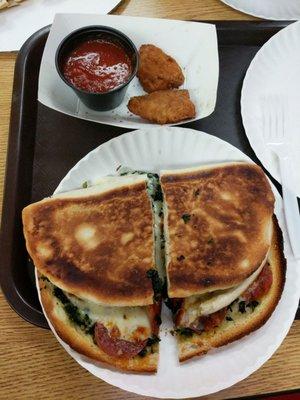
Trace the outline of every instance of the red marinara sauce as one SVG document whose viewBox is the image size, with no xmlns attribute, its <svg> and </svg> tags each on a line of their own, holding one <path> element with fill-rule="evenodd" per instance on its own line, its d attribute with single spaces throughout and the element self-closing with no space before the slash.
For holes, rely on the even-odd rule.
<svg viewBox="0 0 300 400">
<path fill-rule="evenodd" d="M 121 85 L 127 81 L 132 71 L 132 64 L 130 58 L 123 47 L 111 41 L 100 39 L 91 39 L 80 43 L 68 53 L 66 55 L 62 64 L 62 71 L 65 78 L 75 87 L 82 90 L 93 93 L 101 93 L 109 91 Z"/>
</svg>

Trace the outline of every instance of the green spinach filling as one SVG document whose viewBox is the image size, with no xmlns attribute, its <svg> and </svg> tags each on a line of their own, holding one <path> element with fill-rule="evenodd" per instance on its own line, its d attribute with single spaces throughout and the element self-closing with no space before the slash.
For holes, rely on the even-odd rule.
<svg viewBox="0 0 300 400">
<path fill-rule="evenodd" d="M 54 296 L 60 301 L 66 314 L 71 322 L 78 326 L 86 333 L 92 335 L 94 334 L 94 327 L 95 325 L 89 317 L 88 315 L 79 310 L 79 308 L 73 304 L 60 288 L 54 286 L 53 291 Z"/>
<path fill-rule="evenodd" d="M 95 323 L 90 319 L 88 315 L 82 312 L 78 307 L 73 304 L 61 289 L 53 285 L 53 295 L 59 300 L 62 305 L 65 312 L 71 322 L 78 326 L 87 334 L 94 335 Z M 160 340 L 159 336 L 154 335 L 148 339 L 145 348 L 138 354 L 143 357 L 149 353 L 155 353 L 155 346 Z M 47 278 L 41 277 L 40 279 L 49 281 Z"/>
<path fill-rule="evenodd" d="M 191 328 L 185 327 L 179 327 L 175 329 L 175 333 L 182 336 L 187 338 L 188 337 L 192 337 L 194 333 L 194 332 Z"/>
<path fill-rule="evenodd" d="M 158 271 L 154 269 L 151 269 L 147 271 L 147 277 L 151 280 L 154 293 L 153 298 L 154 301 L 158 301 L 161 299 L 163 290 L 163 282 L 161 278 L 159 276 Z"/>
<path fill-rule="evenodd" d="M 148 339 L 146 345 L 138 354 L 140 357 L 144 357 L 145 356 L 149 353 L 153 354 L 155 351 L 155 345 L 160 342 L 160 338 L 158 336 L 154 335 L 152 337 Z"/>
</svg>

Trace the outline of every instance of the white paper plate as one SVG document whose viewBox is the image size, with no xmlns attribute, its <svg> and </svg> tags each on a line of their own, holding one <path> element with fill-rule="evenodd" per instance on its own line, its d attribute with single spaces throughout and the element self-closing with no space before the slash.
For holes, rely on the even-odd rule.
<svg viewBox="0 0 300 400">
<path fill-rule="evenodd" d="M 235 9 L 254 16 L 266 19 L 277 20 L 296 20 L 300 19 L 300 4 L 299 0 L 220 0 L 224 3 L 230 6 Z"/>
<path fill-rule="evenodd" d="M 6 9 L 0 12 L 0 51 L 14 51 L 19 50 L 25 41 L 38 30 L 43 27 L 52 23 L 56 13 L 65 13 L 70 12 L 83 13 L 106 14 L 116 7 L 120 0 L 90 0 L 86 1 L 78 0 L 61 0 L 57 1 L 49 0 L 26 0 L 17 7 Z"/>
<path fill-rule="evenodd" d="M 72 116 L 101 123 L 135 129 L 154 125 L 130 113 L 126 107 L 130 97 L 145 94 L 137 78 L 134 78 L 129 87 L 122 104 L 114 110 L 105 112 L 99 112 L 91 110 L 84 106 L 70 87 L 61 80 L 55 68 L 55 52 L 62 39 L 71 32 L 81 27 L 91 25 L 104 25 L 113 27 L 121 31 L 130 37 L 138 49 L 143 44 L 151 43 L 161 48 L 176 59 L 182 68 L 185 76 L 185 81 L 182 88 L 189 90 L 191 98 L 196 108 L 196 117 L 190 121 L 196 120 L 207 116 L 212 113 L 215 107 L 219 71 L 217 39 L 215 26 L 210 24 L 160 19 L 156 19 L 106 15 L 58 14 L 54 21 L 44 51 L 40 68 L 38 98 L 40 102 L 53 109 Z"/>
<path fill-rule="evenodd" d="M 173 325 L 164 316 L 161 334 L 159 369 L 157 375 L 142 375 L 120 372 L 107 368 L 80 355 L 72 350 L 56 336 L 58 340 L 68 353 L 82 366 L 96 376 L 115 386 L 138 394 L 163 398 L 185 398 L 206 395 L 226 388 L 245 378 L 261 366 L 276 350 L 286 335 L 292 323 L 298 303 L 300 265 L 290 258 L 290 249 L 286 246 L 286 255 L 288 259 L 288 265 L 285 288 L 280 302 L 269 321 L 259 330 L 232 344 L 211 352 L 207 355 L 179 365 L 177 358 L 175 339 L 165 330 Z M 100 146 L 86 156 L 67 174 L 58 187 L 55 193 L 69 190 L 81 187 L 82 182 L 89 180 L 94 184 L 100 176 L 114 173 L 120 164 L 142 170 L 157 171 L 167 168 L 179 168 L 196 165 L 226 161 L 239 160 L 251 161 L 247 156 L 231 145 L 211 135 L 189 129 L 161 127 L 127 133 Z M 274 188 L 276 199 L 276 213 L 285 236 L 286 232 L 283 220 L 280 197 Z M 50 322 L 48 321 L 52 330 L 55 334 Z"/>
<path fill-rule="evenodd" d="M 275 35 L 261 48 L 252 61 L 246 74 L 243 85 L 241 97 L 241 110 L 243 122 L 248 139 L 257 156 L 265 167 L 272 175 L 276 180 L 280 181 L 279 165 L 276 157 L 272 151 L 264 145 L 262 133 L 263 131 L 263 111 L 261 105 L 261 98 L 270 95 L 280 95 L 286 103 L 288 113 L 285 134 L 291 144 L 291 149 L 292 163 L 294 175 L 294 184 L 291 188 L 300 198 L 300 115 L 299 111 L 300 99 L 300 22 L 292 24 Z"/>
</svg>

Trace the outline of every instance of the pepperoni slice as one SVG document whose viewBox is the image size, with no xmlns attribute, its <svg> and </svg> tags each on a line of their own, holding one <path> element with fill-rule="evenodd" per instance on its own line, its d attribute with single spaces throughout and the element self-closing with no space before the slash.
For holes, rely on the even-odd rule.
<svg viewBox="0 0 300 400">
<path fill-rule="evenodd" d="M 97 344 L 99 348 L 107 354 L 113 357 L 124 358 L 128 358 L 136 356 L 145 346 L 148 340 L 132 342 L 122 339 L 111 337 L 107 329 L 103 324 L 98 322 L 95 327 L 95 333 L 94 337 Z"/>
<path fill-rule="evenodd" d="M 148 306 L 148 312 L 151 325 L 151 328 L 152 334 L 157 335 L 158 335 L 159 331 L 159 327 L 161 323 L 161 321 L 160 317 L 162 304 L 161 300 L 157 302 L 156 302 L 153 304 Z"/>
<path fill-rule="evenodd" d="M 266 264 L 257 278 L 246 290 L 242 295 L 243 298 L 247 301 L 257 300 L 264 296 L 270 289 L 272 285 L 273 280 L 272 271 L 269 264 Z"/>
<path fill-rule="evenodd" d="M 223 321 L 225 317 L 227 311 L 227 307 L 224 308 L 218 311 L 207 316 L 203 316 L 196 319 L 189 327 L 191 329 L 197 333 L 202 333 L 203 331 L 207 332 L 213 329 L 218 327 Z"/>
<path fill-rule="evenodd" d="M 223 321 L 225 317 L 227 311 L 227 307 L 224 308 L 216 312 L 204 317 L 201 317 L 200 320 L 204 327 L 204 331 L 206 331 L 206 332 L 210 330 L 218 327 Z"/>
</svg>

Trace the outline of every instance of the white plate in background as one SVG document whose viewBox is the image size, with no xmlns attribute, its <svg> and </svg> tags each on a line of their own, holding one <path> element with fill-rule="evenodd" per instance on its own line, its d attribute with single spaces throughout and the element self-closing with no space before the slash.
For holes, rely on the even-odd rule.
<svg viewBox="0 0 300 400">
<path fill-rule="evenodd" d="M 69 12 L 78 13 L 83 13 L 106 14 L 113 10 L 121 0 L 90 0 L 86 1 L 78 0 L 26 0 L 17 6 L 1 10 L 0 15 L 0 51 L 16 51 L 20 49 L 23 44 L 30 36 L 43 27 L 52 23 L 56 13 L 65 13 Z"/>
<path fill-rule="evenodd" d="M 291 157 L 291 162 L 293 167 L 294 179 L 294 185 L 290 189 L 300 197 L 300 114 L 299 110 L 300 106 L 300 22 L 296 22 L 283 29 L 273 36 L 258 52 L 252 61 L 249 67 L 244 80 L 241 97 L 241 112 L 245 131 L 251 146 L 265 168 L 271 173 L 274 178 L 280 182 L 279 164 L 277 158 L 271 150 L 264 145 L 263 134 L 263 114 L 262 99 L 271 96 L 281 97 L 285 103 L 286 125 L 285 136 L 290 143 Z"/>
<path fill-rule="evenodd" d="M 126 107 L 130 97 L 145 94 L 136 76 L 129 86 L 125 98 L 119 107 L 111 111 L 99 112 L 91 110 L 84 106 L 71 88 L 66 85 L 59 76 L 55 67 L 55 52 L 60 42 L 71 32 L 79 28 L 90 25 L 106 25 L 117 29 L 123 32 L 133 41 L 137 48 L 142 44 L 155 44 L 176 59 L 183 70 L 185 81 L 182 88 L 189 90 L 191 98 L 196 107 L 196 117 L 191 121 L 206 117 L 212 113 L 215 107 L 219 73 L 218 50 L 216 30 L 215 26 L 211 24 L 161 19 L 106 15 L 58 14 L 53 23 L 44 51 L 41 64 L 39 79 L 38 100 L 45 105 L 53 109 L 72 116 L 100 123 L 135 129 L 145 127 L 153 124 L 130 113 Z"/>
<path fill-rule="evenodd" d="M 220 0 L 224 3 L 239 11 L 258 17 L 266 19 L 275 20 L 300 20 L 300 0 Z"/>
<path fill-rule="evenodd" d="M 288 263 L 285 287 L 280 301 L 272 316 L 263 327 L 240 340 L 216 350 L 210 352 L 206 355 L 179 365 L 177 358 L 175 339 L 167 330 L 173 325 L 163 312 L 163 324 L 161 328 L 160 359 L 158 373 L 153 375 L 128 373 L 117 371 L 86 358 L 75 352 L 57 336 L 49 320 L 49 325 L 59 342 L 72 357 L 84 368 L 97 377 L 119 388 L 142 395 L 164 398 L 175 398 L 180 399 L 206 395 L 226 388 L 242 380 L 252 373 L 271 357 L 286 336 L 291 325 L 298 305 L 300 278 L 300 263 L 296 263 L 290 256 L 290 250 L 286 240 L 287 235 L 283 218 L 281 197 L 273 186 L 276 199 L 276 214 L 285 237 L 285 253 Z M 216 137 L 190 129 L 169 127 L 159 127 L 126 133 L 103 144 L 88 154 L 72 168 L 56 189 L 55 193 L 66 191 L 81 187 L 82 183 L 87 180 L 94 184 L 99 177 L 114 173 L 119 164 L 137 169 L 157 172 L 161 169 L 176 168 L 227 161 L 251 161 L 251 159 L 236 148 Z"/>
</svg>

